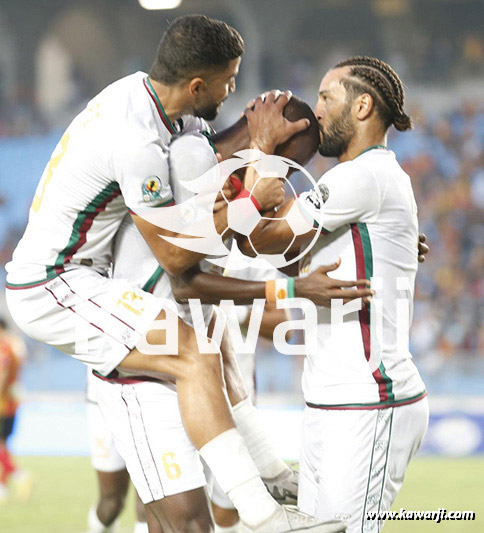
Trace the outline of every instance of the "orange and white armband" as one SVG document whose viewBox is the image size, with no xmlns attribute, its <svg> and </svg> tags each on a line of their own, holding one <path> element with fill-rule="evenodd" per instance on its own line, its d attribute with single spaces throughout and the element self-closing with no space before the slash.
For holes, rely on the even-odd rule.
<svg viewBox="0 0 484 533">
<path fill-rule="evenodd" d="M 291 277 L 292 278 L 286 278 L 271 280 L 267 281 L 265 285 L 265 290 L 266 300 L 269 302 L 274 303 L 278 300 L 286 299 L 295 297 L 295 279 Z"/>
</svg>

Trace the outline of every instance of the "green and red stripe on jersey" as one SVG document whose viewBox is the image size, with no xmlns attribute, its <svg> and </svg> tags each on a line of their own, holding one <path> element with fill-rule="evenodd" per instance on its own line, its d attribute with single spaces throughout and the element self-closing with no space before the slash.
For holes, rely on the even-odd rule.
<svg viewBox="0 0 484 533">
<path fill-rule="evenodd" d="M 18 284 L 6 282 L 5 287 L 10 290 L 17 290 L 28 289 L 38 287 L 45 284 L 55 277 L 57 277 L 56 276 L 55 272 L 54 274 L 44 279 L 36 281 L 26 283 Z"/>
<path fill-rule="evenodd" d="M 173 134 L 177 132 L 175 127 L 170 120 L 166 114 L 157 94 L 152 85 L 148 76 L 143 81 L 144 85 L 157 109 L 160 117 L 163 123 L 170 133 Z"/>
<path fill-rule="evenodd" d="M 358 223 L 356 224 L 351 224 L 351 229 L 355 252 L 357 279 L 366 279 L 371 280 L 373 273 L 373 258 L 371 240 L 366 223 Z M 393 384 L 392 381 L 388 376 L 382 360 L 379 366 L 372 374 L 378 386 L 380 402 L 394 402 Z M 364 350 L 366 361 L 370 360 L 372 346 L 371 329 L 371 317 L 370 304 L 366 304 L 359 312 L 359 319 L 362 336 Z"/>
<path fill-rule="evenodd" d="M 68 244 L 59 254 L 54 265 L 50 265 L 46 267 L 47 273 L 47 277 L 52 277 L 63 272 L 65 266 L 86 242 L 88 233 L 95 219 L 100 213 L 104 211 L 109 203 L 122 193 L 117 182 L 112 182 L 99 193 L 83 210 L 78 213 L 72 229 Z"/>
</svg>

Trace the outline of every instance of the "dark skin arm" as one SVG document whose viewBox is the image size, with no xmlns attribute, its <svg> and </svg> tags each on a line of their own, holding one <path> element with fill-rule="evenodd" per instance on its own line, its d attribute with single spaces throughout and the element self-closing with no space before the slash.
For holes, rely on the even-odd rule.
<svg viewBox="0 0 484 533">
<path fill-rule="evenodd" d="M 141 234 L 146 241 L 158 261 L 165 271 L 174 276 L 179 276 L 186 270 L 200 262 L 206 255 L 185 249 L 170 243 L 161 237 L 185 238 L 189 240 L 189 236 L 164 229 L 149 222 L 139 215 L 132 213 L 132 218 Z M 220 234 L 225 231 L 225 239 L 233 233 L 231 229 L 227 227 L 227 202 L 225 198 L 229 201 L 235 197 L 235 191 L 231 183 L 228 179 L 222 191 L 218 196 L 214 205 L 213 214 L 213 220 L 216 231 Z M 254 196 L 263 204 L 273 207 L 282 201 L 283 193 L 278 178 L 261 180 L 255 188 Z M 246 176 L 255 182 L 256 178 L 251 174 L 256 174 L 255 169 L 249 169 Z"/>
<path fill-rule="evenodd" d="M 272 341 L 274 331 L 277 325 L 290 319 L 290 309 L 277 309 L 276 304 L 272 303 L 266 302 L 259 332 L 262 337 Z M 250 322 L 251 312 L 250 310 L 242 326 L 247 329 Z M 289 340 L 292 335 L 292 329 L 286 335 L 286 340 Z"/>
<path fill-rule="evenodd" d="M 272 217 L 273 220 L 267 219 L 262 219 L 250 236 L 251 241 L 256 251 L 271 254 L 282 253 L 287 249 L 294 237 L 293 231 L 287 222 L 279 220 L 287 215 L 294 203 L 294 198 L 283 203 L 276 213 L 273 211 L 264 213 L 264 217 Z M 306 243 L 310 242 L 316 230 L 312 229 L 307 233 L 297 236 L 288 251 L 298 251 Z M 244 254 L 251 256 L 257 255 L 246 237 L 238 237 L 238 243 L 239 247 Z"/>
<path fill-rule="evenodd" d="M 294 202 L 293 198 L 281 205 L 277 212 L 272 211 L 268 213 L 264 213 L 264 217 L 271 217 L 275 220 L 262 219 L 251 235 L 251 241 L 255 249 L 259 253 L 280 253 L 287 249 L 293 238 L 293 232 L 289 225 L 284 221 L 277 220 L 287 215 Z M 296 237 L 288 252 L 293 252 L 298 251 L 311 241 L 316 231 L 317 230 L 313 229 L 307 233 Z M 419 234 L 418 241 L 418 262 L 421 263 L 425 262 L 426 256 L 430 249 L 426 242 L 426 234 Z M 238 236 L 238 245 L 242 252 L 249 256 L 256 256 L 255 252 L 247 238 Z"/>
<path fill-rule="evenodd" d="M 233 300 L 236 305 L 251 305 L 254 299 L 265 299 L 265 282 L 253 282 L 201 272 L 200 267 L 194 267 L 187 271 L 181 276 L 177 278 L 171 277 L 171 282 L 175 298 L 179 303 L 185 303 L 189 299 L 199 299 L 202 303 L 217 304 L 222 300 Z M 306 277 L 295 279 L 295 297 L 307 298 L 319 306 L 331 307 L 331 299 L 342 298 L 345 303 L 353 299 L 362 298 L 366 301 L 375 292 L 368 288 L 352 289 L 356 286 L 365 287 L 370 284 L 368 280 L 343 281 L 334 279 L 328 276 L 328 272 L 335 270 L 339 265 L 339 261 L 332 265 L 320 267 Z"/>
<path fill-rule="evenodd" d="M 277 145 L 282 144 L 293 135 L 303 130 L 309 126 L 309 122 L 306 118 L 295 122 L 289 121 L 283 117 L 283 111 L 290 98 L 290 93 L 270 93 L 263 102 L 259 96 L 253 110 L 246 110 L 251 141 L 250 146 L 269 153 L 273 153 Z M 148 222 L 134 213 L 132 217 L 138 229 L 150 247 L 156 258 L 165 271 L 174 276 L 178 276 L 199 262 L 205 255 L 181 248 L 168 242 L 159 236 L 172 237 L 187 237 L 182 234 L 170 232 Z M 277 177 L 260 180 L 256 171 L 252 166 L 247 169 L 244 179 L 244 185 L 252 194 L 264 210 L 270 210 L 282 202 L 284 195 L 280 182 Z M 227 206 L 226 204 L 217 211 L 214 210 L 213 221 L 219 235 L 227 229 Z M 224 237 L 230 236 L 232 230 L 228 229 Z"/>
</svg>

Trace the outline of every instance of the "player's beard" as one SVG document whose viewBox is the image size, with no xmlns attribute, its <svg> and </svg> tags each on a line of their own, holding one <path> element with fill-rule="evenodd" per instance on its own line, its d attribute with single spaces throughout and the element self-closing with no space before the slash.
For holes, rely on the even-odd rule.
<svg viewBox="0 0 484 533">
<path fill-rule="evenodd" d="M 208 121 L 214 120 L 217 116 L 220 110 L 222 104 L 224 100 L 217 102 L 212 101 L 200 103 L 194 107 L 194 115 Z"/>
<path fill-rule="evenodd" d="M 325 132 L 320 126 L 320 129 L 322 140 L 319 147 L 319 152 L 322 156 L 339 158 L 342 154 L 346 152 L 352 139 L 356 133 L 356 128 L 353 120 L 351 116 L 351 102 L 348 102 L 345 106 L 341 114 L 338 118 L 334 119 L 332 123 L 328 126 Z"/>
</svg>

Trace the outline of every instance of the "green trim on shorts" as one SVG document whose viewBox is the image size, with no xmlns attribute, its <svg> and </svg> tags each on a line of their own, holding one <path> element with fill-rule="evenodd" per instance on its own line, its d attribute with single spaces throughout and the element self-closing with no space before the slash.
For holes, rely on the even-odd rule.
<svg viewBox="0 0 484 533">
<path fill-rule="evenodd" d="M 400 400 L 386 401 L 382 402 L 370 403 L 339 404 L 315 404 L 308 402 L 306 402 L 307 407 L 331 410 L 332 409 L 342 409 L 340 410 L 349 409 L 361 410 L 368 409 L 380 409 L 393 407 L 397 407 L 401 405 L 406 405 L 420 400 L 427 396 L 427 392 L 426 390 L 412 397 Z"/>
</svg>

